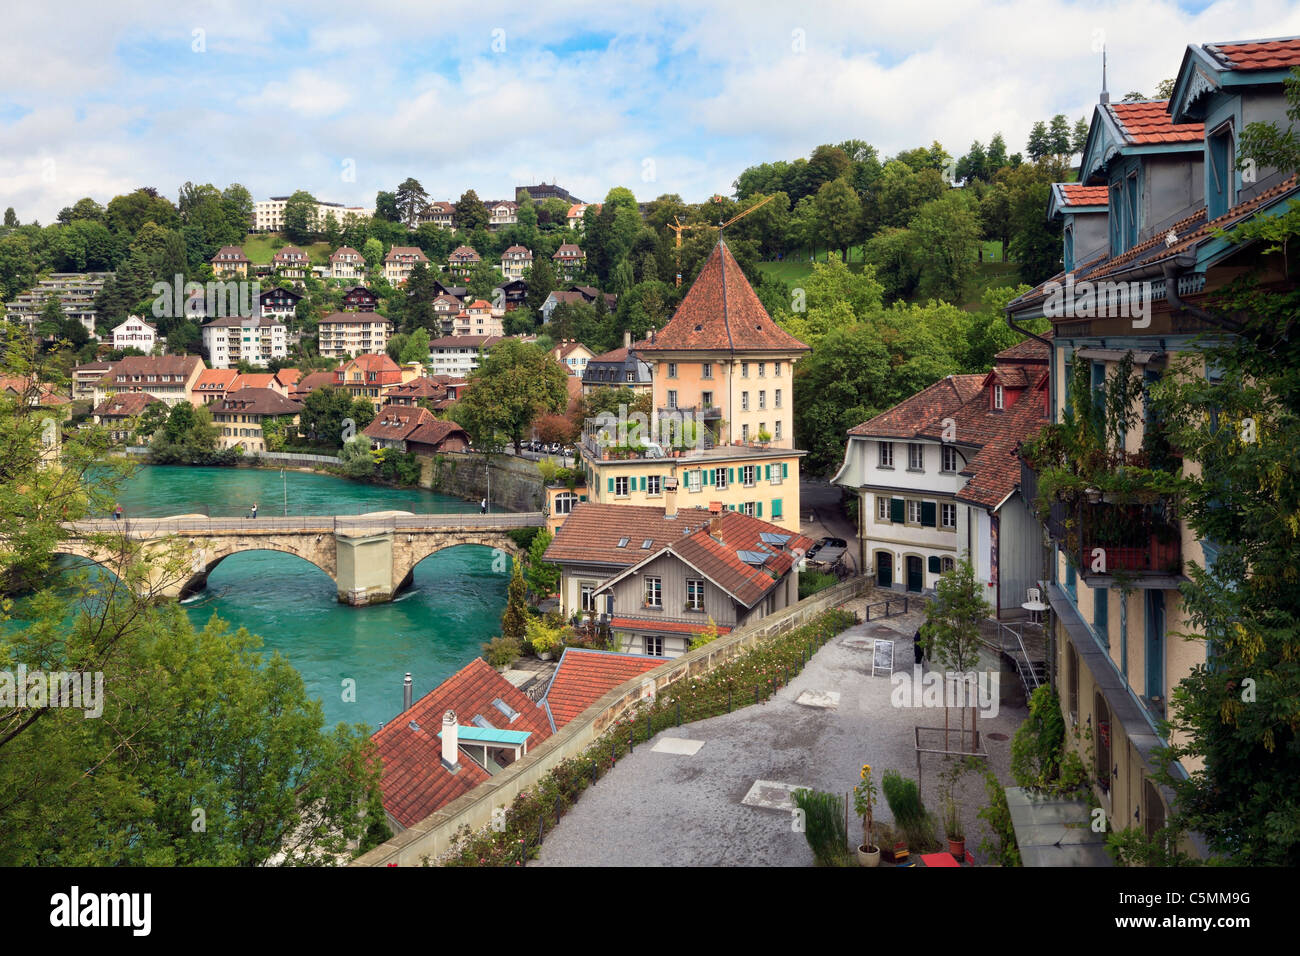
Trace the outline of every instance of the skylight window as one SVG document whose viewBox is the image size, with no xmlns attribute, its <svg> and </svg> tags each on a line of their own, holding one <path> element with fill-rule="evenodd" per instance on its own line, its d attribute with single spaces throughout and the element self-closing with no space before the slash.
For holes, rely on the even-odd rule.
<svg viewBox="0 0 1300 956">
<path fill-rule="evenodd" d="M 616 547 L 624 548 L 628 545 L 629 541 L 629 537 L 621 537 Z"/>
<path fill-rule="evenodd" d="M 652 544 L 652 539 L 644 539 L 642 545 L 642 549 L 649 550 Z"/>
<path fill-rule="evenodd" d="M 500 698 L 495 698 L 492 703 L 494 707 L 498 710 L 512 723 L 520 714 L 516 711 Z"/>
<path fill-rule="evenodd" d="M 475 715 L 471 722 L 474 725 L 483 729 L 496 729 L 492 724 L 487 721 L 485 717 L 481 715 Z"/>
</svg>

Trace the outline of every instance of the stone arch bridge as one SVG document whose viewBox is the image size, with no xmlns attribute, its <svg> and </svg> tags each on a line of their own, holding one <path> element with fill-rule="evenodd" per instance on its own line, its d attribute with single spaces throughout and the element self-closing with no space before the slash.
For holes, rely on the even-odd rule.
<svg viewBox="0 0 1300 956">
<path fill-rule="evenodd" d="M 339 601 L 357 606 L 389 601 L 410 582 L 416 564 L 438 551 L 463 544 L 482 545 L 513 556 L 520 550 L 508 533 L 512 529 L 545 525 L 544 513 L 480 514 L 412 514 L 408 512 L 379 512 L 364 515 L 304 517 L 212 518 L 200 515 L 122 520 L 106 519 L 71 522 L 64 526 L 71 534 L 57 545 L 56 553 L 79 556 L 113 569 L 120 568 L 131 543 L 139 546 L 132 559 L 145 562 L 149 592 L 162 597 L 184 597 L 203 588 L 211 571 L 225 558 L 242 551 L 273 550 L 296 555 L 320 568 L 336 582 Z"/>
</svg>

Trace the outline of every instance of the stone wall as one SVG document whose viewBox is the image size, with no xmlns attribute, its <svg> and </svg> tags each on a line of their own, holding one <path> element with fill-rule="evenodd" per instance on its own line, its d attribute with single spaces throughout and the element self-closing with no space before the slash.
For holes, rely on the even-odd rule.
<svg viewBox="0 0 1300 956">
<path fill-rule="evenodd" d="M 484 462 L 485 456 L 479 453 L 446 453 L 429 457 L 421 456 L 421 486 L 437 492 L 477 502 L 487 495 L 487 470 Z M 534 462 L 505 455 L 493 455 L 491 465 L 491 502 L 495 508 L 518 512 L 541 511 L 546 506 L 543 482 Z"/>
<path fill-rule="evenodd" d="M 481 829 L 491 824 L 493 808 L 509 806 L 520 793 L 537 784 L 562 760 L 581 754 L 621 716 L 677 680 L 706 673 L 766 639 L 809 623 L 818 615 L 859 595 L 873 583 L 869 577 L 855 577 L 818 593 L 750 625 L 746 625 L 698 649 L 672 660 L 615 688 L 519 760 L 433 814 L 353 861 L 353 866 L 420 865 L 425 859 L 436 860 L 448 851 L 460 826 Z"/>
</svg>

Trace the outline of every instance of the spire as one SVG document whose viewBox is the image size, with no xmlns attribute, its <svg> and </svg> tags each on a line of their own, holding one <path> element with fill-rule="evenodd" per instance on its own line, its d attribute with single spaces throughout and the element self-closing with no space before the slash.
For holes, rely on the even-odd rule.
<svg viewBox="0 0 1300 956">
<path fill-rule="evenodd" d="M 1100 104 L 1107 104 L 1111 101 L 1107 89 L 1106 64 L 1106 52 L 1104 42 L 1101 49 L 1103 63 L 1102 87 L 1099 100 Z"/>
</svg>

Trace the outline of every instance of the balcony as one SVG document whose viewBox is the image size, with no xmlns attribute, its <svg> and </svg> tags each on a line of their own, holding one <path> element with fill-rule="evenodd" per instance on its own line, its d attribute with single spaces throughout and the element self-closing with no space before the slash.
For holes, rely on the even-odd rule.
<svg viewBox="0 0 1300 956">
<path fill-rule="evenodd" d="M 716 421 L 722 419 L 722 411 L 720 407 L 715 405 L 705 406 L 673 406 L 659 407 L 657 411 L 658 415 L 663 416 L 675 415 L 684 419 L 689 418 L 696 418 L 703 421 Z"/>
<path fill-rule="evenodd" d="M 1037 472 L 1021 458 L 1021 492 L 1025 502 L 1036 509 L 1049 537 L 1065 551 L 1083 579 L 1090 587 L 1133 580 L 1136 587 L 1159 588 L 1175 586 L 1182 573 L 1181 536 L 1179 524 L 1172 514 L 1172 503 L 1165 501 L 1146 502 L 1119 499 L 1115 495 L 1098 493 L 1073 503 L 1061 500 L 1041 501 Z"/>
</svg>

